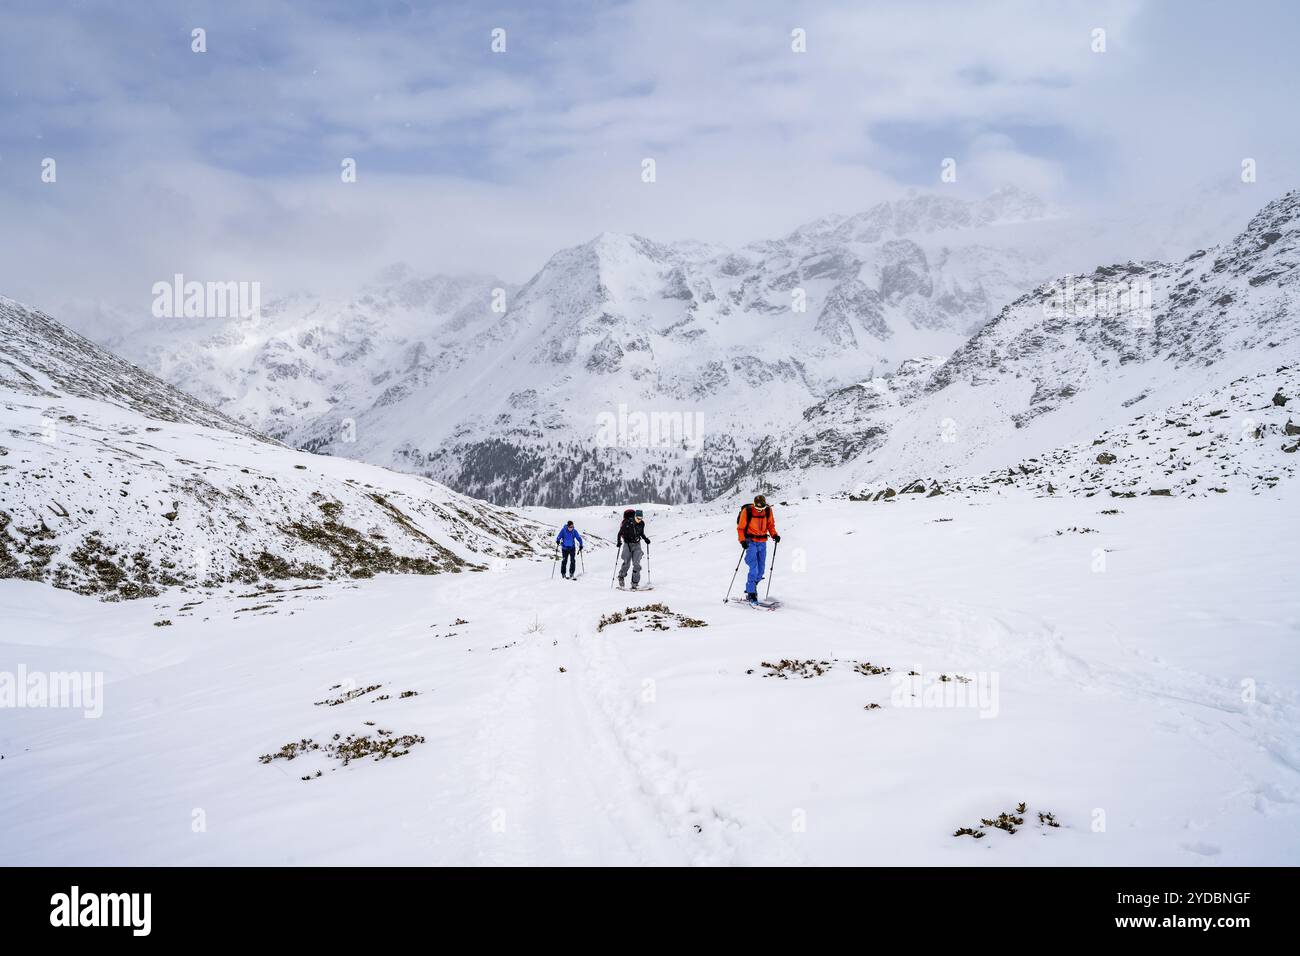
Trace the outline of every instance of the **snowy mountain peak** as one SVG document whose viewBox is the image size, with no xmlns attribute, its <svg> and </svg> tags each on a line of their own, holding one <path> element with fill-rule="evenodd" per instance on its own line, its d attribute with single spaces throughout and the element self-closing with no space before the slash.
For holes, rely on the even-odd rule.
<svg viewBox="0 0 1300 956">
<path fill-rule="evenodd" d="M 1005 223 L 1036 220 L 1046 218 L 1052 214 L 1048 204 L 1041 197 L 1013 185 L 1006 185 L 995 191 L 979 203 L 982 215 L 991 223 Z"/>
<path fill-rule="evenodd" d="M 1300 190 L 1294 190 L 1266 204 L 1249 222 L 1244 230 L 1223 248 L 1219 261 L 1233 263 L 1232 272 L 1241 274 L 1265 263 L 1272 263 L 1268 276 L 1257 275 L 1251 279 L 1252 285 L 1257 285 L 1282 274 L 1282 270 L 1291 270 L 1286 281 L 1295 281 L 1294 269 L 1300 249 Z"/>
<path fill-rule="evenodd" d="M 876 242 L 883 239 L 912 237 L 944 232 L 1035 221 L 1048 218 L 1048 207 L 1044 200 L 1015 186 L 1006 186 L 979 200 L 969 200 L 933 192 L 921 193 L 901 199 L 882 201 L 862 212 L 850 216 L 832 215 L 802 225 L 785 238 L 787 242 L 799 244 L 811 241 Z"/>
</svg>

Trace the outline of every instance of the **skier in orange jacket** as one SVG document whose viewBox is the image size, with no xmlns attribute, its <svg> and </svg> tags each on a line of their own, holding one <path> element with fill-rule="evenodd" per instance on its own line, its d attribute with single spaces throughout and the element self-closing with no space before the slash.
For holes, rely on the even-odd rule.
<svg viewBox="0 0 1300 956">
<path fill-rule="evenodd" d="M 757 586 L 764 576 L 766 568 L 766 544 L 769 537 L 779 544 L 780 536 L 777 532 L 773 511 L 762 494 L 755 496 L 752 504 L 746 504 L 740 510 L 737 521 L 737 532 L 740 545 L 745 552 L 744 559 L 749 570 L 746 588 L 746 599 L 752 603 L 757 602 Z"/>
</svg>

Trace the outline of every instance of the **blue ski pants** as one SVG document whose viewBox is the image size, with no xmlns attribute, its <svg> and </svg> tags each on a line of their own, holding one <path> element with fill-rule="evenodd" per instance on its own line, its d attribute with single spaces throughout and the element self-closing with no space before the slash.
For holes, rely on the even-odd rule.
<svg viewBox="0 0 1300 956">
<path fill-rule="evenodd" d="M 745 552 L 744 559 L 749 570 L 746 589 L 748 593 L 756 593 L 758 582 L 763 578 L 766 567 L 766 540 L 760 541 L 751 540 Z"/>
</svg>

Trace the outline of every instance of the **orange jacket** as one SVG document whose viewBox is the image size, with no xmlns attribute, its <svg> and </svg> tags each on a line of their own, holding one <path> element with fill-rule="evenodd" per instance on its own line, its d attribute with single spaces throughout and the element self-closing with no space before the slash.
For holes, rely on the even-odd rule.
<svg viewBox="0 0 1300 956">
<path fill-rule="evenodd" d="M 742 507 L 738 516 L 737 525 L 738 540 L 742 542 L 748 539 L 755 540 L 764 540 L 777 533 L 773 510 L 770 505 L 761 511 L 751 504 Z"/>
</svg>

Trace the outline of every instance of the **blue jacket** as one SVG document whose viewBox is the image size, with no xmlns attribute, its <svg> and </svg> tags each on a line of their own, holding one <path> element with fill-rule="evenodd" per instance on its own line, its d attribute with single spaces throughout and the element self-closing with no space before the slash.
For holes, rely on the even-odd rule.
<svg viewBox="0 0 1300 956">
<path fill-rule="evenodd" d="M 580 534 L 574 529 L 570 529 L 566 526 L 561 529 L 556 538 L 563 548 L 571 548 L 575 546 L 575 540 L 578 547 L 583 547 L 583 540 Z"/>
</svg>

